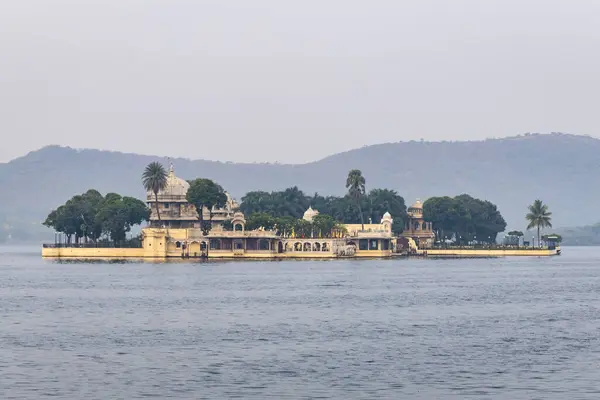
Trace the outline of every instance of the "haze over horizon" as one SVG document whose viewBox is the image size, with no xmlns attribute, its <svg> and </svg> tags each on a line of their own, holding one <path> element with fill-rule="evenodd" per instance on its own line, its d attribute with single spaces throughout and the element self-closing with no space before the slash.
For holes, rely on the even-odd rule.
<svg viewBox="0 0 600 400">
<path fill-rule="evenodd" d="M 366 144 L 360 147 L 336 151 L 313 160 L 302 161 L 298 162 L 286 162 L 266 160 L 239 161 L 231 160 L 219 160 L 213 159 L 172 155 L 161 152 L 153 153 L 148 153 L 125 151 L 114 149 L 103 149 L 84 147 L 76 147 L 67 145 L 53 144 L 49 144 L 29 151 L 10 160 L 0 162 L 5 164 L 11 161 L 26 157 L 31 153 L 54 147 L 64 148 L 79 151 L 96 150 L 102 152 L 114 152 L 129 155 L 156 157 L 164 159 L 179 159 L 193 161 L 203 161 L 242 164 L 259 164 L 261 163 L 289 165 L 299 165 L 308 164 L 321 161 L 330 157 L 357 150 L 364 148 L 389 144 L 398 144 L 403 143 L 414 142 L 417 140 L 411 139 L 411 140 L 391 142 Z M 559 132 L 551 132 L 549 133 L 527 133 L 511 136 L 492 138 L 465 140 L 442 140 L 426 141 L 420 140 L 419 142 L 423 143 L 438 144 L 446 142 L 463 143 L 472 143 L 492 141 L 501 141 L 518 139 L 537 136 L 547 136 L 558 135 L 574 137 L 590 138 L 593 140 L 600 140 L 600 138 L 593 137 L 589 135 L 577 135 Z"/>
<path fill-rule="evenodd" d="M 302 163 L 366 145 L 413 140 L 474 140 L 512 136 L 527 132 L 565 132 L 600 137 L 600 122 L 595 116 L 595 95 L 600 89 L 600 57 L 595 50 L 600 40 L 600 28 L 596 23 L 600 3 L 589 0 L 566 1 L 512 0 L 501 2 L 466 0 L 450 3 L 437 0 L 409 1 L 380 0 L 368 3 L 357 0 L 291 3 L 272 0 L 240 1 L 133 0 L 125 1 L 22 0 L 0 4 L 0 131 L 3 139 L 0 162 L 5 162 L 49 144 L 221 161 Z"/>
</svg>

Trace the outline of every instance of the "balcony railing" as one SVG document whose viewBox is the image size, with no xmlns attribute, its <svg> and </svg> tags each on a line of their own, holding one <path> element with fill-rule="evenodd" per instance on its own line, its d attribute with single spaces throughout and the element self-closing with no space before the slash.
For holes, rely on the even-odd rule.
<svg viewBox="0 0 600 400">
<path fill-rule="evenodd" d="M 371 231 L 364 230 L 366 231 L 359 231 L 351 232 L 348 236 L 352 238 L 392 238 L 393 236 L 392 232 L 386 231 L 382 231 L 384 230 L 379 231 L 369 230 Z"/>
<path fill-rule="evenodd" d="M 186 198 L 185 196 L 171 195 L 158 195 L 158 201 L 161 202 L 166 202 L 170 201 L 175 202 L 187 202 Z M 152 202 L 153 204 L 156 200 L 154 194 L 150 195 L 147 195 L 147 202 Z"/>
</svg>

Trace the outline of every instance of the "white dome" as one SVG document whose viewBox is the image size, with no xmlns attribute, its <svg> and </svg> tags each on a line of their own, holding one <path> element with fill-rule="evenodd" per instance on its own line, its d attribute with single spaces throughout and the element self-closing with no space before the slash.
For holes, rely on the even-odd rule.
<svg viewBox="0 0 600 400">
<path fill-rule="evenodd" d="M 310 222 L 311 220 L 312 222 L 313 217 L 319 214 L 320 213 L 316 210 L 313 210 L 312 207 L 308 206 L 310 207 L 305 211 L 303 218 L 305 220 Z"/>
<path fill-rule="evenodd" d="M 388 212 L 386 212 L 383 216 L 381 220 L 381 224 L 390 224 L 390 226 L 393 222 L 393 220 L 391 214 Z"/>
<path fill-rule="evenodd" d="M 185 197 L 190 186 L 188 182 L 183 179 L 179 178 L 175 176 L 173 166 L 171 166 L 167 178 L 167 182 L 166 186 L 164 190 L 158 192 L 158 196 L 160 201 L 160 197 L 167 196 L 171 198 L 174 197 L 185 198 Z M 154 193 L 150 191 L 147 194 L 149 199 L 154 199 Z"/>
<path fill-rule="evenodd" d="M 420 209 L 424 208 L 423 207 L 422 203 L 419 198 L 418 200 L 417 198 L 416 202 L 409 208 Z"/>
</svg>

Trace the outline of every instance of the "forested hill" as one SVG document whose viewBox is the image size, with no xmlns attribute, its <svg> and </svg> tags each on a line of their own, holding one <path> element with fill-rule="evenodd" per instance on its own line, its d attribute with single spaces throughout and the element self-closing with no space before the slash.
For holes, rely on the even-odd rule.
<svg viewBox="0 0 600 400">
<path fill-rule="evenodd" d="M 342 194 L 348 169 L 361 169 L 367 181 L 367 189 L 379 187 L 397 190 L 410 205 L 417 197 L 424 199 L 430 196 L 468 194 L 495 202 L 506 219 L 509 229 L 523 229 L 526 206 L 538 197 L 548 204 L 553 213 L 555 226 L 587 225 L 600 221 L 598 202 L 600 187 L 597 183 L 600 175 L 600 140 L 588 137 L 563 134 L 549 134 L 467 142 L 405 142 L 375 145 L 334 155 L 316 162 L 301 165 L 243 164 L 174 159 L 176 174 L 183 178 L 207 177 L 216 180 L 236 198 L 251 190 L 277 190 L 296 185 L 307 193 Z M 62 147 L 50 146 L 0 166 L 0 221 L 5 232 L 10 229 L 16 238 L 37 228 L 47 213 L 75 194 L 93 187 L 104 193 L 110 191 L 143 198 L 140 176 L 144 166 L 155 159 L 168 164 L 167 158 L 93 150 L 76 150 Z"/>
</svg>

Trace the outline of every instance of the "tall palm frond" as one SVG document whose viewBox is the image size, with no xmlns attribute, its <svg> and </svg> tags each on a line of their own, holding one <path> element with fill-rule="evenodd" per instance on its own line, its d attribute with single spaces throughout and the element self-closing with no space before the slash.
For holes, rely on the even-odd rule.
<svg viewBox="0 0 600 400">
<path fill-rule="evenodd" d="M 527 227 L 528 231 L 530 229 L 537 228 L 537 232 L 538 244 L 539 246 L 540 240 L 540 229 L 552 227 L 551 219 L 552 213 L 548 211 L 548 206 L 541 201 L 543 200 L 536 199 L 528 208 L 529 211 L 526 216 L 526 219 L 529 223 Z"/>
<path fill-rule="evenodd" d="M 158 162 L 153 162 L 147 165 L 142 175 L 142 180 L 144 187 L 146 191 L 154 193 L 155 199 L 155 203 L 157 214 L 158 219 L 160 224 L 161 219 L 160 214 L 158 200 L 158 193 L 166 188 L 167 184 L 167 173 L 163 165 Z"/>
<path fill-rule="evenodd" d="M 354 169 L 349 171 L 346 182 L 346 187 L 348 190 L 348 195 L 355 200 L 358 206 L 360 215 L 362 229 L 364 232 L 364 219 L 361 204 L 361 199 L 365 194 L 366 190 L 365 185 L 366 185 L 366 181 L 360 170 Z"/>
</svg>

